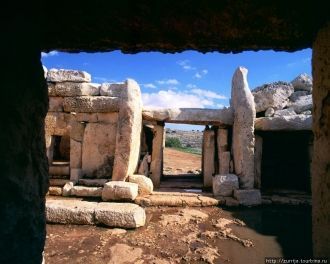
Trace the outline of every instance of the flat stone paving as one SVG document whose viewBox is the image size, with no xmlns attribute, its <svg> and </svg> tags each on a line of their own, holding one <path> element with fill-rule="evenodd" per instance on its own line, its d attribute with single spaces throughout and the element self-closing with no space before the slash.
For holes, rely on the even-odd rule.
<svg viewBox="0 0 330 264">
<path fill-rule="evenodd" d="M 71 224 L 96 225 L 100 224 L 111 227 L 130 228 L 128 229 L 144 226 L 146 218 L 145 210 L 136 204 L 132 203 L 116 203 L 85 201 L 81 199 L 67 198 L 49 198 L 48 196 L 46 203 L 46 218 L 48 223 Z"/>
</svg>

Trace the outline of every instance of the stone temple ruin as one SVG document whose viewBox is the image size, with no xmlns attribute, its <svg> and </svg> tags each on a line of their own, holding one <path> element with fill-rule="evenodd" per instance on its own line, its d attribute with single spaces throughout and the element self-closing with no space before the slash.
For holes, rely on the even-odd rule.
<svg viewBox="0 0 330 264">
<path fill-rule="evenodd" d="M 178 52 L 189 50 L 204 52 L 218 51 L 223 53 L 264 50 L 286 51 L 290 52 L 308 48 L 312 48 L 313 104 L 313 116 L 312 129 L 313 133 L 312 178 L 312 236 L 314 256 L 330 256 L 330 228 L 329 147 L 330 49 L 330 19 L 326 1 L 305 1 L 304 3 L 293 1 L 262 1 L 246 0 L 243 5 L 241 1 L 123 1 L 100 1 L 96 4 L 85 5 L 70 1 L 66 2 L 65 7 L 52 1 L 45 1 L 32 9 L 29 1 L 8 3 L 3 8 L 2 55 L 3 69 L 1 114 L 3 126 L 1 132 L 0 157 L 1 179 L 0 206 L 1 210 L 0 235 L 3 239 L 0 244 L 1 253 L 0 260 L 5 263 L 41 263 L 46 234 L 45 215 L 45 195 L 49 186 L 48 167 L 44 137 L 45 131 L 44 127 L 48 106 L 47 86 L 40 60 L 41 52 L 56 50 L 70 52 L 99 52 L 119 50 L 125 53 L 133 53 L 145 51 Z M 182 116 L 177 110 L 170 115 L 178 118 Z M 269 142 L 264 135 L 264 153 Z M 298 117 L 285 117 L 290 121 Z M 268 123 L 266 116 L 261 123 Z M 282 127 L 291 122 L 283 122 Z"/>
<path fill-rule="evenodd" d="M 313 139 L 311 131 L 312 121 L 312 79 L 304 73 L 290 83 L 280 82 L 269 84 L 250 90 L 247 81 L 247 69 L 240 67 L 234 72 L 230 107 L 222 109 L 157 109 L 143 108 L 139 85 L 133 80 L 128 80 L 123 83 L 109 83 L 97 84 L 91 83 L 91 76 L 83 71 L 50 69 L 46 74 L 48 84 L 49 108 L 45 123 L 45 133 L 50 179 L 49 194 L 54 195 L 85 197 L 101 197 L 105 201 L 128 200 L 144 205 L 153 204 L 152 191 L 160 186 L 163 171 L 164 123 L 178 123 L 207 125 L 203 133 L 202 160 L 203 185 L 205 189 L 212 188 L 214 197 L 208 201 L 212 204 L 239 205 L 257 205 L 262 203 L 289 203 L 298 204 L 311 202 L 294 198 L 287 199 L 277 196 L 261 196 L 260 189 L 279 189 L 298 190 L 310 193 L 310 159 Z M 172 205 L 165 197 L 161 205 Z M 48 220 L 53 221 L 50 211 L 48 210 Z M 47 208 L 51 208 L 51 200 Z M 282 153 L 288 152 L 289 156 Z"/>
</svg>

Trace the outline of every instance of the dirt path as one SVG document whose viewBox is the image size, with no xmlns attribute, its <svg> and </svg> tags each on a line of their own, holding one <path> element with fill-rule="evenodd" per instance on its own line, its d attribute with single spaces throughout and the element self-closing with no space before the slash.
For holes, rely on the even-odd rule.
<svg viewBox="0 0 330 264">
<path fill-rule="evenodd" d="M 277 211 L 272 208 L 267 210 L 259 209 L 247 209 L 242 212 L 229 212 L 216 207 L 202 208 L 147 208 L 147 223 L 145 227 L 134 230 L 111 229 L 102 227 L 63 225 L 47 225 L 47 238 L 45 250 L 46 264 L 68 263 L 73 264 L 77 263 L 90 264 L 124 264 L 151 263 L 155 264 L 178 263 L 228 263 L 239 264 L 243 263 L 264 264 L 264 257 L 297 256 L 311 255 L 311 232 L 310 223 L 307 216 L 311 212 L 297 213 L 291 208 L 285 211 Z"/>
<path fill-rule="evenodd" d="M 201 171 L 201 160 L 202 156 L 200 155 L 188 153 L 171 148 L 165 148 L 164 151 L 164 174 L 172 174 L 176 175 L 179 174 L 194 173 L 199 174 Z"/>
</svg>

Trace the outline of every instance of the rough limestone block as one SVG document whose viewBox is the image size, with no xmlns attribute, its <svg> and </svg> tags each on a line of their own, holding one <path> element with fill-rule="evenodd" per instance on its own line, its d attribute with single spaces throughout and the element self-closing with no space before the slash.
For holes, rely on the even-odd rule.
<svg viewBox="0 0 330 264">
<path fill-rule="evenodd" d="M 52 186 L 58 186 L 63 187 L 66 183 L 70 181 L 71 180 L 65 179 L 49 179 L 49 185 Z"/>
<path fill-rule="evenodd" d="M 104 184 L 104 187 L 102 193 L 102 200 L 105 201 L 117 200 L 134 201 L 138 194 L 138 185 L 135 183 L 126 182 L 120 181 L 112 181 Z"/>
<path fill-rule="evenodd" d="M 83 139 L 85 127 L 85 124 L 80 122 L 72 122 L 71 125 L 70 138 L 76 141 L 77 141 L 81 142 Z"/>
<path fill-rule="evenodd" d="M 83 140 L 82 151 L 82 168 L 84 177 L 91 178 L 111 178 L 113 171 L 113 162 L 115 151 L 116 142 L 116 138 L 117 124 L 88 123 L 86 126 Z"/>
<path fill-rule="evenodd" d="M 44 77 L 46 80 L 47 76 L 48 70 L 43 64 L 42 66 L 44 73 Z"/>
<path fill-rule="evenodd" d="M 118 122 L 118 113 L 116 112 L 112 112 L 110 113 L 97 113 L 97 116 L 98 122 L 105 123 L 114 124 Z"/>
<path fill-rule="evenodd" d="M 95 96 L 99 95 L 100 84 L 94 83 L 87 83 L 67 82 L 62 82 L 54 84 L 54 87 L 51 87 L 51 92 L 52 96 L 60 96 L 64 97 L 81 96 Z"/>
<path fill-rule="evenodd" d="M 94 219 L 95 209 L 98 203 L 92 202 L 88 202 L 73 200 L 65 199 L 67 200 L 46 200 L 46 218 L 47 222 L 51 223 L 72 224 L 86 224 L 90 225 L 94 224 Z"/>
<path fill-rule="evenodd" d="M 273 131 L 288 130 L 286 131 L 295 130 L 312 130 L 312 116 L 309 116 L 301 114 L 300 115 L 290 116 L 274 117 L 266 118 L 268 117 L 256 118 L 255 123 L 255 128 L 256 130 L 267 131 Z"/>
<path fill-rule="evenodd" d="M 163 165 L 162 167 L 163 161 L 163 153 L 165 137 L 164 132 L 165 134 L 164 126 L 159 125 L 155 125 L 153 131 L 152 152 L 151 156 L 150 173 L 150 177 L 155 187 L 158 188 L 160 184 L 160 178 L 161 180 Z"/>
<path fill-rule="evenodd" d="M 274 116 L 275 112 L 274 108 L 271 107 L 269 108 L 265 111 L 265 117 L 270 117 Z"/>
<path fill-rule="evenodd" d="M 98 122 L 98 117 L 97 113 L 75 113 L 75 120 L 78 122 L 84 122 L 93 123 Z"/>
<path fill-rule="evenodd" d="M 234 197 L 238 200 L 241 205 L 249 206 L 256 205 L 260 205 L 261 203 L 261 195 L 260 190 L 256 189 L 243 190 L 239 189 L 241 190 L 234 190 Z"/>
<path fill-rule="evenodd" d="M 230 168 L 231 155 L 229 151 L 225 151 L 227 152 L 221 152 L 219 158 L 219 174 L 223 175 L 225 174 L 229 174 Z"/>
<path fill-rule="evenodd" d="M 143 158 L 139 166 L 138 173 L 138 174 L 146 176 L 149 176 L 149 171 L 148 156 L 150 155 L 146 154 Z"/>
<path fill-rule="evenodd" d="M 121 97 L 123 90 L 127 88 L 126 87 L 125 83 L 102 83 L 100 89 L 100 95 L 103 96 Z"/>
<path fill-rule="evenodd" d="M 70 142 L 70 167 L 73 168 L 81 168 L 82 166 L 82 143 L 71 139 Z"/>
<path fill-rule="evenodd" d="M 310 76 L 306 73 L 302 73 L 293 80 L 291 82 L 295 90 L 302 90 L 310 92 L 312 91 L 313 81 L 312 77 Z"/>
<path fill-rule="evenodd" d="M 289 100 L 289 96 L 294 92 L 294 88 L 290 83 L 282 82 L 274 82 L 276 83 L 265 84 L 261 86 L 256 88 L 252 91 L 254 98 L 256 113 L 261 112 L 266 110 L 271 107 L 278 110 L 284 108 L 288 104 Z"/>
<path fill-rule="evenodd" d="M 153 189 L 153 184 L 150 178 L 147 177 L 143 175 L 133 174 L 135 175 L 130 175 L 128 179 L 130 180 L 128 181 L 134 183 L 138 184 L 138 191 L 139 195 L 148 194 L 152 193 Z"/>
<path fill-rule="evenodd" d="M 119 110 L 121 99 L 117 97 L 97 96 L 81 96 L 79 97 L 66 97 L 64 98 L 63 107 L 65 112 L 90 113 L 107 112 L 118 112 Z"/>
<path fill-rule="evenodd" d="M 70 196 L 71 194 L 71 190 L 73 187 L 74 186 L 74 182 L 70 181 L 71 182 L 68 182 L 64 185 L 63 190 L 63 196 Z"/>
<path fill-rule="evenodd" d="M 135 204 L 127 203 L 99 203 L 95 209 L 95 218 L 96 222 L 109 226 L 113 227 L 128 228 L 136 228 L 145 225 L 146 217 L 145 210 L 139 206 Z"/>
<path fill-rule="evenodd" d="M 47 74 L 47 81 L 50 82 L 90 82 L 91 80 L 91 75 L 88 73 L 84 71 L 73 70 L 61 69 L 50 69 Z"/>
<path fill-rule="evenodd" d="M 297 102 L 295 101 L 299 100 L 300 97 L 308 95 L 310 93 L 307 91 L 295 91 L 294 94 L 293 92 L 289 98 L 291 102 Z"/>
<path fill-rule="evenodd" d="M 289 104 L 289 106 L 291 109 L 292 107 L 294 111 L 299 114 L 304 111 L 308 110 L 312 110 L 313 106 L 312 96 L 311 94 L 309 95 L 299 97 L 296 101 Z"/>
<path fill-rule="evenodd" d="M 75 182 L 73 183 L 77 183 L 82 176 L 82 169 L 80 168 L 71 168 L 70 171 L 70 181 Z"/>
<path fill-rule="evenodd" d="M 142 101 L 140 87 L 134 80 L 129 79 L 125 82 L 126 88 L 123 88 L 120 104 L 118 119 L 118 126 L 116 140 L 116 148 L 112 180 L 125 180 L 130 175 L 134 174 L 137 168 L 140 154 L 140 146 L 142 126 Z"/>
<path fill-rule="evenodd" d="M 53 112 L 63 112 L 63 106 L 64 98 L 62 97 L 49 97 L 49 107 L 48 111 Z"/>
<path fill-rule="evenodd" d="M 62 196 L 62 188 L 57 186 L 50 186 L 48 190 L 48 194 L 50 195 L 57 196 Z"/>
<path fill-rule="evenodd" d="M 228 174 L 226 175 L 215 175 L 215 177 L 213 179 L 213 192 L 214 196 L 232 196 L 234 190 L 238 189 L 239 187 L 238 177 L 236 175 L 232 174 Z"/>
<path fill-rule="evenodd" d="M 204 187 L 211 187 L 212 185 L 212 180 L 214 172 L 214 164 L 215 144 L 215 135 L 214 130 L 205 130 L 203 133 L 203 144 L 202 148 L 203 153 L 202 157 L 203 161 L 202 163 L 203 169 L 203 181 Z"/>
<path fill-rule="evenodd" d="M 72 196 L 85 197 L 101 197 L 102 193 L 102 187 L 95 187 L 77 186 L 73 186 L 71 190 L 71 194 Z"/>
<path fill-rule="evenodd" d="M 292 107 L 291 107 L 289 108 L 288 108 L 280 110 L 276 110 L 274 114 L 274 117 L 288 116 L 292 116 L 297 114 L 296 113 Z"/>
<path fill-rule="evenodd" d="M 249 88 L 247 80 L 247 74 L 248 70 L 240 66 L 235 72 L 232 81 L 232 90 L 231 103 L 234 110 L 234 120 L 233 131 L 232 150 L 235 170 L 235 174 L 239 177 L 240 187 L 244 189 L 251 189 L 254 185 L 254 122 L 256 114 L 254 100 L 253 96 Z"/>
<path fill-rule="evenodd" d="M 69 127 L 71 123 L 71 115 L 67 113 L 59 112 L 48 112 L 45 119 L 45 134 L 48 136 L 55 135 L 62 136 L 68 134 Z"/>
</svg>

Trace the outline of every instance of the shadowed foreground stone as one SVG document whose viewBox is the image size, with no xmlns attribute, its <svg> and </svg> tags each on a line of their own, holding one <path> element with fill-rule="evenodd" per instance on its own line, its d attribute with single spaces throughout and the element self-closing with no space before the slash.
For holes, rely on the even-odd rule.
<svg viewBox="0 0 330 264">
<path fill-rule="evenodd" d="M 258 205 L 262 204 L 261 203 L 261 197 L 260 190 L 258 189 L 250 189 L 248 190 L 234 190 L 234 198 L 236 198 L 239 202 L 239 204 L 247 206 Z"/>
<path fill-rule="evenodd" d="M 51 223 L 72 224 L 79 224 L 92 225 L 101 224 L 112 227 L 133 228 L 144 226 L 146 218 L 144 209 L 135 204 L 127 203 L 102 203 L 83 201 L 76 199 L 55 200 L 49 199 L 46 203 L 46 212 L 47 222 Z"/>
<path fill-rule="evenodd" d="M 238 178 L 236 175 L 232 174 L 228 174 L 226 175 L 215 175 L 215 177 L 213 179 L 213 192 L 214 196 L 232 196 L 234 190 L 239 188 L 239 185 Z"/>
</svg>

